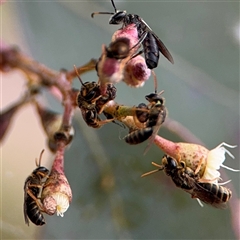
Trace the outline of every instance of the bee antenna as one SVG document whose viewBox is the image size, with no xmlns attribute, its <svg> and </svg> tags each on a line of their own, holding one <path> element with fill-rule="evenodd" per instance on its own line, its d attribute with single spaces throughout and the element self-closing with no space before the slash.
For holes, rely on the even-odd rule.
<svg viewBox="0 0 240 240">
<path fill-rule="evenodd" d="M 91 15 L 92 18 L 94 18 L 94 15 L 101 14 L 113 15 L 116 13 L 108 12 L 93 12 Z"/>
<path fill-rule="evenodd" d="M 77 69 L 75 65 L 74 64 L 74 68 L 77 76 L 80 82 L 84 87 L 85 85 L 82 81 L 79 74 Z"/>
<path fill-rule="evenodd" d="M 157 78 L 155 73 L 152 69 L 152 73 L 154 80 L 155 93 L 157 94 Z"/>
<path fill-rule="evenodd" d="M 158 94 L 158 96 L 164 93 L 164 90 L 161 90 Z"/>
<path fill-rule="evenodd" d="M 116 14 L 117 10 L 115 4 L 113 0 L 111 0 L 111 2 L 115 11 Z"/>
<path fill-rule="evenodd" d="M 153 170 L 143 174 L 140 176 L 143 177 L 148 176 L 159 171 L 160 171 L 164 170 L 164 166 L 162 165 L 160 165 L 154 162 L 152 162 L 152 166 L 153 165 L 159 168 L 154 170 Z"/>
<path fill-rule="evenodd" d="M 42 156 L 45 150 L 43 149 L 40 154 L 39 159 L 39 160 L 36 158 L 35 161 L 37 167 L 40 167 L 41 166 L 41 162 Z M 37 159 L 38 160 L 38 164 L 37 161 Z"/>
</svg>

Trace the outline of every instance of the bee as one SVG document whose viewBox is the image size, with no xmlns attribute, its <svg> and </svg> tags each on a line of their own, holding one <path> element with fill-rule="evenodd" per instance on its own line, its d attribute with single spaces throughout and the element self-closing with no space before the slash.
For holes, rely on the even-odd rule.
<svg viewBox="0 0 240 240">
<path fill-rule="evenodd" d="M 123 59 L 129 56 L 130 48 L 130 40 L 127 38 L 122 37 L 117 39 L 113 42 L 110 43 L 109 47 L 105 47 L 106 51 L 106 55 L 108 58 L 112 58 L 119 59 L 117 60 Z"/>
<path fill-rule="evenodd" d="M 42 189 L 46 180 L 47 179 L 49 174 L 49 170 L 41 165 L 41 159 L 44 151 L 43 149 L 40 155 L 38 164 L 36 158 L 36 165 L 37 167 L 26 180 L 24 186 L 24 206 L 23 204 L 25 222 L 28 226 L 29 224 L 29 220 L 36 225 L 40 226 L 45 224 L 45 220 L 43 215 L 42 212 L 44 212 L 44 208 L 41 202 L 40 201 Z"/>
<path fill-rule="evenodd" d="M 126 64 L 131 58 L 132 54 L 130 48 L 130 42 L 128 38 L 123 38 L 121 37 L 110 43 L 110 44 L 107 48 L 104 44 L 102 47 L 102 53 L 97 63 L 96 68 L 99 79 L 100 86 L 100 90 L 102 95 L 106 95 L 107 87 L 108 84 L 114 84 L 119 82 L 123 80 L 124 76 L 124 69 Z"/>
<path fill-rule="evenodd" d="M 186 167 L 186 163 L 182 161 L 179 163 L 174 159 L 170 156 L 164 155 L 162 159 L 162 165 L 157 164 L 153 162 L 151 163 L 159 169 L 157 169 L 149 172 L 142 175 L 142 177 L 147 176 L 155 172 L 163 170 L 165 171 L 166 175 L 170 176 L 172 180 L 176 186 L 191 194 L 191 197 L 199 200 L 214 207 L 218 208 L 223 209 L 227 207 L 227 203 L 232 195 L 231 190 L 227 188 L 214 183 L 208 182 L 199 182 L 199 175 L 194 173 L 193 169 Z"/>
<path fill-rule="evenodd" d="M 97 14 L 108 14 L 112 15 L 109 21 L 109 24 L 113 24 L 115 25 L 122 24 L 122 29 L 123 29 L 130 24 L 135 24 L 137 28 L 138 33 L 139 43 L 142 43 L 144 51 L 146 63 L 149 69 L 153 69 L 157 67 L 160 55 L 159 54 L 160 51 L 171 63 L 175 63 L 174 62 L 173 58 L 168 50 L 164 44 L 143 19 L 139 16 L 135 14 L 129 14 L 124 10 L 117 10 L 113 0 L 111 0 L 111 2 L 115 12 L 114 13 L 110 12 L 95 12 L 90 15 L 93 17 Z"/>
<path fill-rule="evenodd" d="M 165 99 L 160 96 L 162 92 L 162 91 L 159 93 L 152 93 L 150 94 L 145 96 L 146 100 L 148 100 L 150 104 L 149 111 L 149 112 L 140 111 L 136 111 L 136 116 L 139 121 L 143 123 L 145 122 L 145 127 L 135 130 L 131 132 L 125 137 L 125 141 L 130 144 L 137 144 L 141 143 L 151 137 L 152 141 L 153 140 L 159 129 L 165 120 L 167 114 L 167 110 L 165 106 L 164 105 L 165 101 L 163 100 Z M 145 104 L 139 104 L 139 109 L 143 108 L 147 109 Z M 147 148 L 145 151 L 146 152 Z"/>
<path fill-rule="evenodd" d="M 113 121 L 113 119 L 109 119 L 103 120 L 100 119 L 99 115 L 103 110 L 105 105 L 116 97 L 116 88 L 111 84 L 107 84 L 106 94 L 103 96 L 101 93 L 99 84 L 95 82 L 89 82 L 83 83 L 78 73 L 77 74 L 77 75 L 79 79 L 82 86 L 78 95 L 77 99 L 77 103 L 81 111 L 83 119 L 84 119 L 88 126 L 95 128 L 99 128 L 103 125 L 109 122 Z"/>
</svg>

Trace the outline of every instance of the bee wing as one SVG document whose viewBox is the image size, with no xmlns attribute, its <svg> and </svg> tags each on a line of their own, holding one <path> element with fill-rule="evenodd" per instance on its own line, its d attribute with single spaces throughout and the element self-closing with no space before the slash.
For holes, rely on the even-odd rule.
<svg viewBox="0 0 240 240">
<path fill-rule="evenodd" d="M 156 40 L 159 50 L 173 65 L 174 61 L 173 58 L 171 54 L 168 50 L 166 46 L 164 44 L 160 39 L 153 31 L 143 19 L 140 19 L 140 20 L 142 24 L 143 27 L 144 25 L 143 32 L 149 31 L 147 32 L 149 32 L 153 35 Z"/>
<path fill-rule="evenodd" d="M 24 200 L 23 209 L 25 222 L 29 227 L 29 220 L 27 214 L 27 190 L 28 186 L 27 188 L 28 183 L 26 182 L 24 186 Z"/>
<path fill-rule="evenodd" d="M 200 185 L 201 183 L 196 182 L 195 185 L 194 193 L 194 197 L 198 198 L 199 199 L 203 202 L 212 206 L 216 208 L 223 209 L 227 208 L 227 206 L 226 202 L 223 202 L 217 195 L 217 194 L 211 191 L 205 187 L 203 186 L 205 185 Z"/>
<path fill-rule="evenodd" d="M 159 113 L 156 125 L 153 128 L 153 132 L 150 138 L 149 137 L 149 142 L 145 150 L 144 151 L 144 155 L 145 155 L 154 141 L 156 135 L 157 135 L 160 128 L 166 117 L 166 109 L 164 108 L 162 113 Z"/>
<path fill-rule="evenodd" d="M 159 50 L 173 65 L 174 63 L 174 62 L 173 58 L 171 54 L 168 50 L 167 48 L 157 35 L 152 31 L 151 32 L 152 34 L 156 40 L 157 44 L 159 48 Z"/>
</svg>

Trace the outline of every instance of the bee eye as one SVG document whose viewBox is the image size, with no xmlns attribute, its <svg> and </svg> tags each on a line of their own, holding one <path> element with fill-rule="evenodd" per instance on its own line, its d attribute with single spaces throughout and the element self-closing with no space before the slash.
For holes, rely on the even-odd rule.
<svg viewBox="0 0 240 240">
<path fill-rule="evenodd" d="M 89 92 L 85 97 L 86 101 L 88 101 L 92 100 L 95 96 L 96 95 L 96 91 L 93 90 Z"/>
<path fill-rule="evenodd" d="M 156 93 L 155 95 L 155 93 L 151 93 L 151 94 L 145 96 L 145 99 L 149 101 L 150 103 L 154 97 L 155 98 Z"/>
<path fill-rule="evenodd" d="M 168 167 L 172 169 L 177 168 L 177 164 L 175 160 L 173 158 L 169 157 L 167 157 Z"/>
</svg>

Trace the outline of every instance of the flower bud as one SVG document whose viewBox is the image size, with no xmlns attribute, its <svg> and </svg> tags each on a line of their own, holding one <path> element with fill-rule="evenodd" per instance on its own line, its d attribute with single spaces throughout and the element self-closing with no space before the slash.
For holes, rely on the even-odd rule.
<svg viewBox="0 0 240 240">
<path fill-rule="evenodd" d="M 48 146 L 49 148 L 52 152 L 56 152 L 56 144 L 54 138 L 54 134 L 60 129 L 62 122 L 62 115 L 52 111 L 42 106 L 39 102 L 35 102 L 36 107 L 42 124 L 42 126 L 48 138 Z"/>
<path fill-rule="evenodd" d="M 123 81 L 128 85 L 132 87 L 142 87 L 144 84 L 146 80 L 148 80 L 151 74 L 151 70 L 147 67 L 145 60 L 142 56 L 139 55 L 129 60 L 126 65 L 124 71 L 124 77 Z"/>
<path fill-rule="evenodd" d="M 63 159 L 64 150 L 60 149 L 61 150 L 58 149 L 52 168 L 51 172 L 44 186 L 41 197 L 43 205 L 47 214 L 52 215 L 56 212 L 58 217 L 59 216 L 63 217 L 64 213 L 65 212 L 66 212 L 72 200 L 72 193 L 71 188 L 66 177 L 64 173 L 63 163 L 64 157 Z"/>
<path fill-rule="evenodd" d="M 223 142 L 215 148 L 211 150 L 209 150 L 203 146 L 197 144 L 187 143 L 175 143 L 163 138 L 159 136 L 156 136 L 154 141 L 157 146 L 168 155 L 175 159 L 179 163 L 183 161 L 186 165 L 188 167 L 192 170 L 200 177 L 199 181 L 205 181 L 213 183 L 218 184 L 218 180 L 220 179 L 220 173 L 218 170 L 222 167 L 232 171 L 239 171 L 223 165 L 223 163 L 225 160 L 225 153 L 227 153 L 230 157 L 235 158 L 225 147 L 235 148 L 236 146 L 229 145 Z"/>
</svg>

